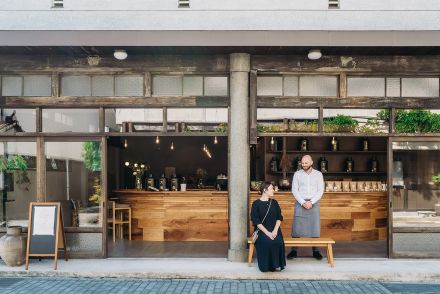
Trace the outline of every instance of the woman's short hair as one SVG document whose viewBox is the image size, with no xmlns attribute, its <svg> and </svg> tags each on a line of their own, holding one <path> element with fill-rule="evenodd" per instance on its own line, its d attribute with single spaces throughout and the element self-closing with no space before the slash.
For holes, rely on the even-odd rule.
<svg viewBox="0 0 440 294">
<path fill-rule="evenodd" d="M 272 185 L 272 183 L 267 181 L 263 182 L 260 184 L 259 193 L 261 195 L 263 194 L 265 190 L 267 190 L 270 185 Z"/>
</svg>

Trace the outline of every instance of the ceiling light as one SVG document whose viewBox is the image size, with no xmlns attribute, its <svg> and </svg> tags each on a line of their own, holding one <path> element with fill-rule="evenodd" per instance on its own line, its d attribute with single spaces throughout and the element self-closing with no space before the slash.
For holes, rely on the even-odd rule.
<svg viewBox="0 0 440 294">
<path fill-rule="evenodd" d="M 170 148 L 172 150 L 174 150 L 174 146 L 173 141 Z"/>
<path fill-rule="evenodd" d="M 217 144 L 218 143 L 217 136 L 215 136 L 214 140 L 214 144 Z"/>
<path fill-rule="evenodd" d="M 319 49 L 311 49 L 308 54 L 309 55 L 307 55 L 310 60 L 317 60 L 321 58 L 322 56 L 321 50 Z"/>
<path fill-rule="evenodd" d="M 159 142 L 159 137 L 157 135 L 155 142 L 157 144 L 159 144 L 160 140 Z"/>
<path fill-rule="evenodd" d="M 126 59 L 128 55 L 126 51 L 122 49 L 115 49 L 114 53 L 114 57 L 119 60 L 124 60 Z"/>
</svg>

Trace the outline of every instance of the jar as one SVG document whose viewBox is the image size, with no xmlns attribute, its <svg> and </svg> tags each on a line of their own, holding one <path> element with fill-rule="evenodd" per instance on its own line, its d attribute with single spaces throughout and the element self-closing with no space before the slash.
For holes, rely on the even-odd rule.
<svg viewBox="0 0 440 294">
<path fill-rule="evenodd" d="M 19 266 L 25 264 L 26 254 L 26 237 L 21 235 L 21 226 L 12 226 L 7 228 L 7 232 L 4 236 L 0 238 L 0 256 L 5 263 L 9 266 Z"/>
</svg>

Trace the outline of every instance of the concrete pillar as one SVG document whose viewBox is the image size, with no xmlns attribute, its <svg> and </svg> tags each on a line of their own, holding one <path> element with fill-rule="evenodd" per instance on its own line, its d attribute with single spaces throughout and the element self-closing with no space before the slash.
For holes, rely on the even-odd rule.
<svg viewBox="0 0 440 294">
<path fill-rule="evenodd" d="M 248 208 L 248 202 L 250 167 L 249 126 L 249 83 L 250 61 L 250 55 L 243 53 L 234 53 L 230 55 L 230 96 L 229 133 L 228 140 L 229 145 L 228 168 L 229 168 L 228 177 L 229 203 L 228 202 L 229 216 L 229 236 L 228 261 L 245 262 L 247 258 L 247 230 Z"/>
</svg>

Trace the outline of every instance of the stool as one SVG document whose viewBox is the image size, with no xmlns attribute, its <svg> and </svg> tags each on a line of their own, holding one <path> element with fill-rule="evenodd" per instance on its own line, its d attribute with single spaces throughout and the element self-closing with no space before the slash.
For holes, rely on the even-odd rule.
<svg viewBox="0 0 440 294">
<path fill-rule="evenodd" d="M 122 240 L 123 236 L 123 230 L 124 224 L 128 224 L 128 236 L 131 241 L 131 207 L 127 204 L 120 204 L 113 201 L 108 201 L 109 208 L 111 211 L 108 218 L 108 224 L 111 224 L 111 227 L 113 235 L 113 243 L 116 239 L 116 232 L 119 228 L 119 235 Z"/>
</svg>

